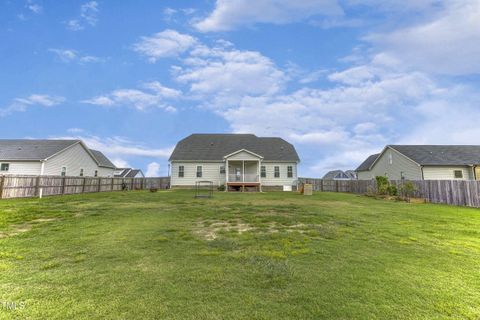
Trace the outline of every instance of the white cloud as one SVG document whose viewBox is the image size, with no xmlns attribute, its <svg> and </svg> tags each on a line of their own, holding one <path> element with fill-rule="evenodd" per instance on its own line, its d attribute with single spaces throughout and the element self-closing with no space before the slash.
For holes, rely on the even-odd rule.
<svg viewBox="0 0 480 320">
<path fill-rule="evenodd" d="M 76 50 L 70 49 L 63 49 L 51 48 L 47 51 L 54 53 L 59 60 L 66 63 L 72 62 L 87 63 L 95 63 L 104 61 L 104 59 L 97 57 L 89 55 L 84 56 L 79 54 Z"/>
<path fill-rule="evenodd" d="M 152 162 L 148 164 L 147 169 L 145 176 L 150 177 L 158 177 L 160 174 L 160 164 L 156 162 Z"/>
<path fill-rule="evenodd" d="M 109 157 L 113 159 L 124 159 L 124 157 L 137 157 L 159 158 L 164 159 L 168 158 L 173 150 L 173 147 L 161 148 L 153 148 L 132 140 L 122 137 L 117 136 L 111 137 L 101 137 L 84 133 L 83 134 L 52 137 L 52 138 L 65 139 L 79 139 L 86 143 L 86 145 L 90 148 L 101 151 Z"/>
<path fill-rule="evenodd" d="M 43 12 L 43 8 L 42 6 L 38 4 L 33 2 L 34 1 L 27 1 L 26 8 L 33 12 L 33 13 L 37 14 L 41 14 Z"/>
<path fill-rule="evenodd" d="M 12 101 L 8 106 L 0 109 L 0 117 L 3 117 L 15 112 L 24 112 L 31 106 L 36 106 L 51 107 L 60 104 L 66 100 L 62 97 L 58 96 L 54 96 L 43 94 L 33 94 L 25 98 L 17 98 Z"/>
<path fill-rule="evenodd" d="M 120 158 L 111 158 L 112 163 L 118 168 L 129 168 L 131 167 L 129 163 L 125 160 Z"/>
<path fill-rule="evenodd" d="M 258 23 L 263 23 L 284 24 L 304 20 L 309 17 L 317 15 L 326 16 L 339 16 L 343 15 L 343 11 L 336 0 L 258 0 L 254 1 L 244 0 L 217 0 L 214 11 L 207 17 L 203 20 L 197 22 L 193 25 L 201 32 L 222 31 L 228 31 L 243 26 L 251 26 Z"/>
<path fill-rule="evenodd" d="M 136 89 L 121 89 L 115 90 L 108 94 L 81 101 L 84 103 L 102 106 L 128 106 L 143 111 L 149 108 L 156 107 L 164 110 L 168 112 L 174 112 L 177 110 L 170 105 L 166 104 L 165 100 L 180 98 L 181 92 L 177 90 L 165 87 L 155 80 L 154 82 L 145 83 L 143 86 L 147 91 Z"/>
<path fill-rule="evenodd" d="M 149 62 L 154 63 L 160 58 L 177 56 L 191 48 L 195 44 L 197 40 L 192 36 L 180 33 L 174 30 L 166 30 L 149 37 L 142 37 L 140 41 L 133 46 L 133 50 L 147 57 Z"/>
<path fill-rule="evenodd" d="M 436 13 L 431 17 L 426 18 L 426 21 L 388 32 L 373 34 L 366 38 L 380 51 L 382 59 L 389 59 L 407 67 L 435 74 L 457 75 L 474 74 L 480 73 L 480 2 L 476 0 L 469 0 L 465 1 L 448 1 L 442 11 Z"/>
<path fill-rule="evenodd" d="M 67 28 L 73 31 L 79 31 L 84 29 L 87 25 L 91 26 L 95 26 L 98 21 L 98 12 L 99 14 L 98 3 L 95 1 L 90 1 L 85 3 L 80 6 L 80 14 L 78 18 L 72 19 L 66 22 Z"/>
<path fill-rule="evenodd" d="M 178 82 L 189 85 L 191 93 L 203 98 L 210 95 L 216 100 L 215 105 L 227 105 L 238 102 L 243 95 L 270 95 L 279 92 L 287 79 L 286 75 L 274 64 L 272 60 L 255 51 L 244 51 L 235 49 L 228 43 L 220 43 L 220 45 L 212 48 L 203 45 L 199 45 L 190 52 L 190 56 L 182 61 L 186 67 L 178 67 L 173 69 L 174 77 Z"/>
</svg>

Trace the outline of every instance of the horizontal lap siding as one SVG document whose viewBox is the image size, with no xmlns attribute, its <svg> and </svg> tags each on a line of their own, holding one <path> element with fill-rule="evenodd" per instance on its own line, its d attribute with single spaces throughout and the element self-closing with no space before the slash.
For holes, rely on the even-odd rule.
<svg viewBox="0 0 480 320">
<path fill-rule="evenodd" d="M 61 175 L 61 168 L 65 165 L 67 168 L 67 175 L 72 176 L 79 176 L 81 167 L 84 169 L 84 176 L 94 176 L 94 171 L 99 169 L 98 165 L 84 148 L 80 144 L 76 144 L 76 145 L 72 147 L 65 150 L 57 155 L 46 161 L 45 165 L 44 174 L 47 175 Z M 100 176 L 100 170 L 99 173 Z"/>
<path fill-rule="evenodd" d="M 262 185 L 269 186 L 282 186 L 287 185 L 289 186 L 296 185 L 297 179 L 297 166 L 295 162 L 291 163 L 276 163 L 272 162 L 272 163 L 263 162 L 261 165 L 266 167 L 266 178 L 260 178 Z M 280 178 L 274 178 L 274 167 L 279 165 L 280 169 Z M 293 166 L 293 177 L 288 179 L 287 175 L 287 166 Z"/>
<path fill-rule="evenodd" d="M 399 153 L 391 149 L 387 149 L 380 157 L 376 162 L 371 170 L 358 176 L 358 180 L 359 179 L 369 180 L 377 176 L 385 176 L 387 173 L 388 178 L 393 180 L 397 180 L 401 179 L 401 172 L 403 172 L 405 179 L 414 180 L 419 180 L 422 178 L 421 174 L 421 170 L 420 166 L 415 163 L 411 160 Z M 390 155 L 392 158 L 392 162 L 390 165 Z"/>
<path fill-rule="evenodd" d="M 462 170 L 463 174 L 463 178 L 459 179 L 458 180 L 473 180 L 473 172 L 471 167 L 461 166 L 457 167 L 453 166 L 426 166 L 423 168 L 424 180 L 456 180 L 454 176 L 454 170 Z"/>
<path fill-rule="evenodd" d="M 0 161 L 0 163 L 9 163 L 9 171 L 5 172 L 4 171 L 0 171 L 0 175 L 8 175 L 6 174 L 15 175 L 40 175 L 41 165 L 40 161 L 36 162 L 30 162 L 10 161 Z"/>
<path fill-rule="evenodd" d="M 200 162 L 196 163 L 190 162 L 172 162 L 171 169 L 171 182 L 172 186 L 193 186 L 198 181 L 212 181 L 214 185 L 221 185 L 225 183 L 225 174 L 220 174 L 220 167 L 225 165 L 221 162 Z M 196 178 L 197 166 L 202 166 L 202 178 Z M 178 177 L 179 166 L 184 166 L 184 178 Z"/>
<path fill-rule="evenodd" d="M 99 167 L 98 170 L 98 175 L 104 177 L 113 177 L 114 175 L 114 169 L 109 168 Z"/>
</svg>

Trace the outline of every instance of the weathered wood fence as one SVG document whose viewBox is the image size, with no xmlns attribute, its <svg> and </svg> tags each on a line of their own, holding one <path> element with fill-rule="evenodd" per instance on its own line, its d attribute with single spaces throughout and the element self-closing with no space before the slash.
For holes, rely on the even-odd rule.
<svg viewBox="0 0 480 320">
<path fill-rule="evenodd" d="M 466 180 L 420 180 L 418 181 L 410 181 L 415 187 L 414 197 L 426 199 L 428 202 L 448 204 L 461 206 L 480 207 L 480 181 Z M 377 192 L 376 180 L 328 180 L 305 178 L 298 178 L 299 184 L 307 183 L 312 184 L 314 191 L 337 192 L 343 192 L 361 194 Z M 389 181 L 392 185 L 396 185 L 399 190 L 406 181 L 402 180 Z"/>
<path fill-rule="evenodd" d="M 72 194 L 127 190 L 139 190 L 155 188 L 158 189 L 167 189 L 170 184 L 170 177 L 136 178 L 118 178 L 96 177 L 45 176 L 10 175 L 0 176 L 0 199 L 11 198 L 34 197 L 51 196 L 55 195 Z"/>
</svg>

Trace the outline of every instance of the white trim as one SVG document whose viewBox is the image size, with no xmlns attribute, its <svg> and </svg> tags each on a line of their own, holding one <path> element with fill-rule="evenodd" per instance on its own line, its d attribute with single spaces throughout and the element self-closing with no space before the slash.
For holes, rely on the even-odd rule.
<svg viewBox="0 0 480 320">
<path fill-rule="evenodd" d="M 241 149 L 239 150 L 238 150 L 232 153 L 225 156 L 224 155 L 224 159 L 228 158 L 234 155 L 239 153 L 244 152 L 248 153 L 258 158 L 263 159 L 263 157 L 262 156 L 255 153 L 246 149 Z"/>
</svg>

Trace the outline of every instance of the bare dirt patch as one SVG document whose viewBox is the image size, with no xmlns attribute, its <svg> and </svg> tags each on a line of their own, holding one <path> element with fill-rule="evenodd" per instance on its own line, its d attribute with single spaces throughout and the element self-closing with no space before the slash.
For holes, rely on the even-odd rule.
<svg viewBox="0 0 480 320">
<path fill-rule="evenodd" d="M 209 224 L 209 221 L 199 221 L 197 224 L 197 228 L 196 233 L 201 236 L 207 240 L 214 240 L 218 238 L 218 234 L 222 232 L 235 232 L 239 234 L 255 229 L 255 228 L 250 225 L 239 220 L 233 222 L 225 221 L 217 221 Z"/>
</svg>

